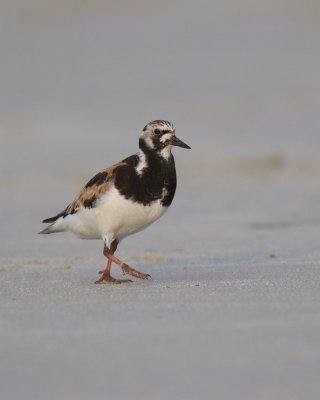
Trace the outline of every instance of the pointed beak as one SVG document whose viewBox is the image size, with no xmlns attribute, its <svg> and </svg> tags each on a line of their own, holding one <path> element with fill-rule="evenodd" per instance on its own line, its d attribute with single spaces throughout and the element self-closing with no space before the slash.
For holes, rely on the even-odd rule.
<svg viewBox="0 0 320 400">
<path fill-rule="evenodd" d="M 192 148 L 185 143 L 179 139 L 174 135 L 172 138 L 171 143 L 174 147 L 175 146 L 181 147 L 186 149 L 190 149 Z"/>
</svg>

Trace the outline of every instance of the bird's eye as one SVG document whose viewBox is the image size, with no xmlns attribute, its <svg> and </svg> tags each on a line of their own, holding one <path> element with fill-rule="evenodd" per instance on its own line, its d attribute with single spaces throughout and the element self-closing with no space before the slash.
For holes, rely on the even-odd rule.
<svg viewBox="0 0 320 400">
<path fill-rule="evenodd" d="M 161 130 L 157 128 L 154 130 L 154 132 L 157 136 L 158 135 L 161 133 Z"/>
</svg>

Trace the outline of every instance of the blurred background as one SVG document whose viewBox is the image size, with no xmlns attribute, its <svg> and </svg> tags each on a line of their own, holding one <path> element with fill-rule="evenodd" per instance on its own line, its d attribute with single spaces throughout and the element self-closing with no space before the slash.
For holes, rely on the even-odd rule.
<svg viewBox="0 0 320 400">
<path fill-rule="evenodd" d="M 170 218 L 164 220 L 162 227 L 184 223 L 183 216 L 193 214 L 194 224 L 200 218 L 199 209 L 213 215 L 212 228 L 223 212 L 233 218 L 246 211 L 246 223 L 261 223 L 266 217 L 284 221 L 294 218 L 309 219 L 310 205 L 320 200 L 320 191 L 313 187 L 320 175 L 319 149 L 320 61 L 319 43 L 320 33 L 320 3 L 314 0 L 262 1 L 242 0 L 185 2 L 179 1 L 72 1 L 2 0 L 0 18 L 1 71 L 0 76 L 0 127 L 1 221 L 1 252 L 6 255 L 28 255 L 30 247 L 30 235 L 41 229 L 40 221 L 64 208 L 94 173 L 136 151 L 140 131 L 148 121 L 159 118 L 168 119 L 175 124 L 178 136 L 192 147 L 192 151 L 175 150 L 179 179 L 178 197 Z M 280 194 L 273 191 L 289 184 L 289 180 L 293 180 L 280 201 L 274 201 Z M 46 247 L 48 239 L 34 237 L 33 247 L 38 243 Z M 305 196 L 300 200 L 301 192 L 299 184 L 303 184 Z M 145 245 L 153 247 L 155 243 L 151 240 Z M 272 196 L 266 188 L 272 184 Z M 211 239 L 205 248 L 212 249 Z M 198 239 L 190 234 L 188 241 Z M 179 240 L 178 247 L 186 245 Z"/>
<path fill-rule="evenodd" d="M 18 269 L 27 266 L 75 266 L 72 273 L 86 284 L 90 285 L 102 260 L 102 243 L 77 240 L 67 235 L 38 236 L 42 219 L 60 212 L 97 171 L 137 151 L 140 131 L 149 120 L 166 119 L 174 123 L 178 137 L 190 145 L 192 150 L 174 149 L 178 175 L 178 189 L 173 205 L 165 216 L 145 232 L 126 239 L 119 250 L 119 256 L 131 258 L 134 264 L 144 260 L 132 257 L 147 254 L 147 262 L 175 259 L 176 265 L 215 267 L 218 274 L 231 268 L 261 267 L 273 262 L 296 267 L 304 263 L 318 267 L 320 208 L 320 121 L 320 2 L 316 0 L 287 0 L 161 1 L 0 0 L 0 270 Z M 308 324 L 302 319 L 274 332 L 263 302 L 256 309 L 254 301 L 240 310 L 229 298 L 222 301 L 222 310 L 212 315 L 206 298 L 197 311 L 207 347 L 193 352 L 196 325 L 187 318 L 182 325 L 176 326 L 182 311 L 171 315 L 172 336 L 159 344 L 159 355 L 153 347 L 154 327 L 158 327 L 158 320 L 146 325 L 140 314 L 144 333 L 135 328 L 149 346 L 138 358 L 132 358 L 123 349 L 114 367 L 107 368 L 112 377 L 124 375 L 136 390 L 137 398 L 193 398 L 197 394 L 209 399 L 215 391 L 220 399 L 316 399 L 319 393 L 315 376 L 320 359 L 312 345 L 318 341 L 312 315 Z M 38 336 L 45 344 L 48 336 L 55 344 L 36 361 L 31 381 L 39 375 L 44 379 L 39 391 L 42 397 L 47 384 L 41 367 L 58 354 L 58 363 L 69 358 L 57 352 L 60 344 L 50 334 L 51 319 L 43 336 L 31 331 L 27 346 L 20 348 L 21 336 L 9 343 L 26 356 L 23 363 L 14 351 L 10 370 L 14 374 L 17 361 L 26 367 L 35 354 Z M 62 350 L 74 348 L 82 364 L 80 348 L 90 360 L 91 349 L 83 343 L 97 343 L 90 324 L 84 327 L 64 310 L 67 316 L 64 328 L 54 327 L 60 341 L 72 332 L 75 341 Z M 72 389 L 91 372 L 85 368 L 68 376 L 68 360 L 61 371 L 51 371 L 52 377 L 62 384 L 61 394 L 52 383 L 53 398 L 89 398 Z M 151 361 L 152 356 L 160 362 L 153 375 L 150 370 L 146 375 L 152 388 L 158 388 L 158 394 L 145 395 L 130 373 Z M 292 291 L 283 280 L 278 295 L 284 290 L 288 297 L 283 301 L 303 314 L 315 300 L 310 294 L 307 304 L 290 298 Z M 254 317 L 267 316 L 261 325 L 244 325 L 242 316 L 236 328 L 231 323 L 251 303 Z M 286 344 L 304 351 L 276 359 Z M 209 319 L 199 309 L 207 310 L 219 331 L 204 328 Z M 280 322 L 289 314 L 275 302 L 274 306 Z M 132 338 L 124 336 L 120 346 L 138 347 Z M 104 390 L 99 385 L 86 388 L 98 398 Z M 183 372 L 173 377 L 160 360 Z M 46 320 L 48 314 L 32 303 L 30 307 Z M 307 292 L 315 277 L 310 277 L 309 284 L 296 286 Z M 59 319 L 54 299 L 48 308 Z M 24 321 L 25 309 L 20 309 L 20 314 L 8 313 L 8 318 L 17 315 Z M 28 378 L 21 369 L 17 376 L 27 384 Z M 125 321 L 122 313 L 117 325 L 119 333 Z M 27 321 L 12 325 L 29 330 Z M 8 324 L 7 338 L 12 338 L 13 327 Z M 74 308 L 80 304 L 76 292 Z M 96 364 L 105 367 L 106 358 Z M 293 326 L 298 336 L 290 336 Z M 229 377 L 237 384 L 229 387 Z M 118 317 L 113 314 L 109 327 Z M 43 285 L 47 278 L 39 273 Z M 180 332 L 187 334 L 181 343 Z M 112 388 L 117 393 L 116 379 Z M 174 348 L 167 347 L 171 339 Z"/>
</svg>

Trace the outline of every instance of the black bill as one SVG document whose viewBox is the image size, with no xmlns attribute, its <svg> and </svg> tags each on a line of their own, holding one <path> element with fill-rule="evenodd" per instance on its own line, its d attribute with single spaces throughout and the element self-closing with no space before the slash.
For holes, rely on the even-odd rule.
<svg viewBox="0 0 320 400">
<path fill-rule="evenodd" d="M 171 142 L 172 145 L 175 146 L 181 147 L 183 148 L 190 149 L 192 148 L 185 143 L 179 139 L 175 136 L 173 136 Z"/>
</svg>

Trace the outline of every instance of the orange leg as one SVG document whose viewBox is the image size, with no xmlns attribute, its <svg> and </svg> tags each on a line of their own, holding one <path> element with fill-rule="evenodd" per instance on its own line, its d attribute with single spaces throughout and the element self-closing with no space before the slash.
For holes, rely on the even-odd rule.
<svg viewBox="0 0 320 400">
<path fill-rule="evenodd" d="M 114 251 L 111 255 L 110 252 L 108 255 L 108 250 L 106 246 L 104 248 L 104 255 L 113 262 L 120 266 L 122 269 L 123 275 L 128 274 L 141 279 L 149 279 L 151 276 L 148 274 L 140 272 L 134 269 L 127 264 L 126 264 L 116 257 L 114 255 Z"/>
<path fill-rule="evenodd" d="M 107 264 L 106 269 L 98 272 L 102 275 L 101 276 L 95 283 L 97 284 L 101 283 L 120 284 L 122 283 L 133 282 L 129 279 L 117 279 L 113 278 L 110 274 L 111 264 L 112 264 L 112 260 L 109 255 L 113 255 L 117 248 L 118 243 L 115 239 L 111 244 L 110 249 L 107 248 L 105 244 L 103 253 L 107 258 Z"/>
<path fill-rule="evenodd" d="M 105 270 L 99 272 L 103 276 L 95 283 L 100 283 L 103 281 L 110 283 L 117 283 L 130 282 L 132 281 L 127 279 L 125 280 L 119 280 L 111 277 L 110 272 L 112 262 L 113 262 L 120 266 L 124 275 L 128 274 L 141 279 L 149 279 L 151 275 L 144 273 L 140 272 L 134 269 L 127 264 L 126 264 L 113 255 L 117 248 L 118 242 L 119 241 L 115 240 L 111 243 L 110 250 L 105 244 L 103 253 L 108 259 L 107 265 Z"/>
</svg>

